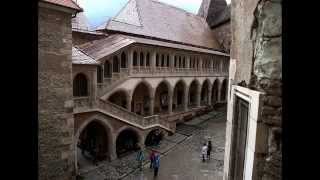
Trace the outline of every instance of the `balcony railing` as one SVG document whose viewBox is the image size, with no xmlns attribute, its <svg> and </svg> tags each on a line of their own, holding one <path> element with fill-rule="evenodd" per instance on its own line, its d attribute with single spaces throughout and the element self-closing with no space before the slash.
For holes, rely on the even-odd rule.
<svg viewBox="0 0 320 180">
<path fill-rule="evenodd" d="M 176 129 L 170 129 L 176 127 L 168 122 L 165 122 L 165 120 L 160 119 L 158 115 L 156 115 L 145 117 L 139 115 L 135 113 L 131 112 L 126 109 L 122 107 L 107 101 L 99 100 L 96 106 L 91 105 L 89 97 L 81 97 L 79 98 L 74 98 L 74 104 L 75 109 L 74 112 L 77 113 L 87 111 L 91 109 L 99 109 L 106 112 L 119 119 L 127 122 L 133 124 L 138 125 L 145 128 L 149 127 L 153 125 L 161 125 L 167 129 L 173 131 Z"/>
<path fill-rule="evenodd" d="M 227 76 L 228 74 L 228 72 L 221 72 L 215 69 L 209 68 L 203 68 L 199 69 L 195 68 L 179 68 L 173 67 L 175 68 L 167 67 L 158 67 L 152 68 L 149 66 L 145 67 L 133 67 L 131 71 L 130 76 L 134 76 L 132 77 L 139 76 L 149 76 L 147 75 L 154 76 L 193 76 L 197 75 L 202 76 Z"/>
</svg>

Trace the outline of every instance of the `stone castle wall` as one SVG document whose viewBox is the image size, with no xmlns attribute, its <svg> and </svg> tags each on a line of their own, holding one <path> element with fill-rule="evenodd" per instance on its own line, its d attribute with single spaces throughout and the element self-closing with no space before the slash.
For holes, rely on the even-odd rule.
<svg viewBox="0 0 320 180">
<path fill-rule="evenodd" d="M 263 100 L 262 114 L 262 122 L 268 129 L 268 142 L 267 147 L 268 151 L 263 158 L 263 162 L 258 170 L 258 177 L 264 180 L 280 180 L 282 176 L 281 175 L 282 154 L 281 145 L 282 144 L 281 139 L 282 105 L 282 40 L 281 36 L 282 32 L 281 11 L 281 0 L 269 1 L 263 0 L 258 3 L 255 12 L 254 24 L 252 27 L 252 37 L 254 41 L 254 58 L 253 69 L 250 86 L 265 93 L 265 96 Z"/>
<path fill-rule="evenodd" d="M 39 146 L 39 179 L 44 180 L 70 180 L 75 179 L 74 172 L 73 129 L 73 111 L 72 72 L 72 66 L 71 55 L 72 51 L 71 22 L 71 13 L 66 13 L 47 8 L 39 7 L 38 34 L 38 109 L 39 131 L 38 138 Z"/>
<path fill-rule="evenodd" d="M 266 145 L 267 152 L 260 154 L 254 158 L 259 159 L 257 164 L 255 164 L 255 179 L 270 180 L 276 180 L 281 179 L 281 163 L 282 159 L 281 154 L 281 125 L 282 117 L 281 113 L 282 109 L 282 61 L 281 30 L 282 26 L 281 17 L 281 0 L 245 0 L 240 1 L 233 1 L 231 13 L 232 35 L 231 58 L 236 60 L 235 84 L 245 80 L 250 89 L 256 90 L 265 93 L 261 107 L 261 120 L 263 124 L 267 129 L 266 133 L 260 132 L 256 133 L 268 137 L 268 142 Z"/>
</svg>

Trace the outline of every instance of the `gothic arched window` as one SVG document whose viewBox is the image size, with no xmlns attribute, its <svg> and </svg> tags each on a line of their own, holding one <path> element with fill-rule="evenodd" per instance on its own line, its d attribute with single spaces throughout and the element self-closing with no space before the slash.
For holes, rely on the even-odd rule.
<svg viewBox="0 0 320 180">
<path fill-rule="evenodd" d="M 73 96 L 78 97 L 88 96 L 88 82 L 86 76 L 83 74 L 81 73 L 76 75 L 73 81 Z"/>
<path fill-rule="evenodd" d="M 127 68 L 127 64 L 126 55 L 123 51 L 121 55 L 121 68 Z"/>
</svg>

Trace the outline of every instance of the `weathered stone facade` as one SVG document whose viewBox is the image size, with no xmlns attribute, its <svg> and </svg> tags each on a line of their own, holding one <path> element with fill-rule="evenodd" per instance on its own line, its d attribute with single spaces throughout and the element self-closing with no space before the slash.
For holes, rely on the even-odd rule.
<svg viewBox="0 0 320 180">
<path fill-rule="evenodd" d="M 254 53 L 253 60 L 254 60 L 252 76 L 249 86 L 265 93 L 265 96 L 263 100 L 263 106 L 261 111 L 262 117 L 262 121 L 268 128 L 268 142 L 267 147 L 268 151 L 263 158 L 264 165 L 258 171 L 258 178 L 265 180 L 281 179 L 281 164 L 282 160 L 281 139 L 282 105 L 282 41 L 281 36 L 282 32 L 281 11 L 281 0 L 277 1 L 261 1 L 258 3 L 254 13 L 255 13 L 254 25 L 252 29 L 254 44 Z"/>
<path fill-rule="evenodd" d="M 38 91 L 39 95 L 38 100 L 39 137 L 39 179 L 44 180 L 68 180 L 75 179 L 74 172 L 74 159 L 73 136 L 73 113 L 72 76 L 71 46 L 72 48 L 71 25 L 71 16 L 73 11 L 61 11 L 54 8 L 50 8 L 50 5 L 40 6 L 39 3 L 38 40 Z"/>
<path fill-rule="evenodd" d="M 230 6 L 228 5 L 227 4 L 225 0 L 203 0 L 198 12 L 198 16 L 205 18 L 208 24 L 211 28 L 221 47 L 225 52 L 230 53 L 231 39 L 231 29 L 230 20 Z"/>
<path fill-rule="evenodd" d="M 281 139 L 282 103 L 282 49 L 281 31 L 282 27 L 281 16 L 281 0 L 264 0 L 260 1 L 256 0 L 249 0 L 247 1 L 233 1 L 231 11 L 231 30 L 232 34 L 231 57 L 231 64 L 236 64 L 229 70 L 235 69 L 234 75 L 230 75 L 233 85 L 240 83 L 245 87 L 263 94 L 260 104 L 252 104 L 252 108 L 257 109 L 258 114 L 256 134 L 257 141 L 254 143 L 259 144 L 253 149 L 254 155 L 254 163 L 252 167 L 252 179 L 273 180 L 281 179 L 282 145 Z M 227 138 L 231 136 L 231 131 L 227 128 Z M 268 139 L 265 143 L 258 142 L 263 139 Z M 230 179 L 229 175 L 225 175 L 224 179 Z M 228 113 L 232 111 L 232 109 L 228 109 Z M 226 173 L 233 170 L 229 169 Z"/>
</svg>

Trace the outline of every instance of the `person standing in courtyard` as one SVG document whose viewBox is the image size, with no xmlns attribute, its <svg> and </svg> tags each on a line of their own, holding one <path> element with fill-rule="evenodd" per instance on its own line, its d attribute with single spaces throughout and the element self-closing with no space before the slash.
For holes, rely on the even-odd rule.
<svg viewBox="0 0 320 180">
<path fill-rule="evenodd" d="M 208 141 L 207 154 L 207 159 L 210 160 L 210 156 L 212 149 L 212 145 L 210 140 Z"/>
<path fill-rule="evenodd" d="M 204 143 L 201 150 L 202 158 L 202 162 L 205 162 L 206 157 L 207 153 L 207 148 L 208 150 L 206 143 Z"/>
<path fill-rule="evenodd" d="M 149 157 L 150 161 L 150 169 L 153 168 L 154 159 L 155 157 L 155 153 L 153 149 L 150 155 L 150 159 Z"/>
<path fill-rule="evenodd" d="M 159 168 L 160 166 L 160 154 L 159 153 L 155 153 L 155 155 L 153 163 L 154 173 L 154 177 L 157 177 Z"/>
<path fill-rule="evenodd" d="M 137 159 L 140 169 L 141 172 L 143 167 L 144 154 L 141 147 L 139 147 L 138 154 L 137 155 Z"/>
</svg>

